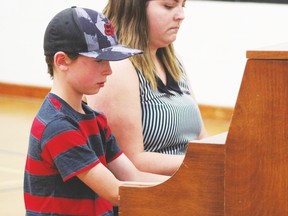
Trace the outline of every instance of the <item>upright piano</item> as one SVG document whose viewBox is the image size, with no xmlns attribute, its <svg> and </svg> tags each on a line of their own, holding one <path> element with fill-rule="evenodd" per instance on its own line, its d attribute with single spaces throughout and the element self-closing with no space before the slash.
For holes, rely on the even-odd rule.
<svg viewBox="0 0 288 216">
<path fill-rule="evenodd" d="M 120 186 L 120 197 L 119 216 L 126 216 L 231 216 L 283 216 L 288 215 L 288 92 L 288 44 L 280 44 L 260 49 L 246 51 L 247 61 L 229 129 L 227 132 L 199 141 L 190 142 L 183 162 L 178 171 L 168 180 L 160 184 L 147 186 Z"/>
</svg>

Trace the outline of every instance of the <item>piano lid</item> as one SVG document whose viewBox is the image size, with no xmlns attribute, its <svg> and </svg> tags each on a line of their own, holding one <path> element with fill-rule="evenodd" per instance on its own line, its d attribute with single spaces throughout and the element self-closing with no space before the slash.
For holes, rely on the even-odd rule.
<svg viewBox="0 0 288 216">
<path fill-rule="evenodd" d="M 282 59 L 288 59 L 288 43 L 279 43 L 281 44 L 277 44 L 260 48 L 255 49 L 246 51 L 246 58 L 251 59 L 273 59 L 277 60 Z"/>
</svg>

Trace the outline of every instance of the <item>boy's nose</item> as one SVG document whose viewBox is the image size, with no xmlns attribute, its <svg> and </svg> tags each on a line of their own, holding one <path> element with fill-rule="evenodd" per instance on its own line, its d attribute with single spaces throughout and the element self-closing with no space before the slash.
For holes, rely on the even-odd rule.
<svg viewBox="0 0 288 216">
<path fill-rule="evenodd" d="M 111 67 L 110 66 L 110 62 L 109 61 L 105 61 L 105 65 L 103 70 L 103 74 L 107 76 L 111 75 L 112 73 Z"/>
</svg>

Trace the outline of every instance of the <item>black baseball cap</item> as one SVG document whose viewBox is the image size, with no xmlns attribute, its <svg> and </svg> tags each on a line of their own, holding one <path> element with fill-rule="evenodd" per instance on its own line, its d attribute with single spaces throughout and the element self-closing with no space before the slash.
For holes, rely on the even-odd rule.
<svg viewBox="0 0 288 216">
<path fill-rule="evenodd" d="M 78 53 L 85 56 L 96 58 L 100 60 L 116 61 L 124 59 L 143 52 L 142 50 L 134 49 L 118 44 L 117 37 L 112 24 L 103 14 L 91 9 L 77 7 L 73 5 L 73 7 L 65 9 L 54 16 L 47 26 L 44 37 L 44 55 L 54 55 L 56 52 L 61 51 L 68 53 Z"/>
</svg>

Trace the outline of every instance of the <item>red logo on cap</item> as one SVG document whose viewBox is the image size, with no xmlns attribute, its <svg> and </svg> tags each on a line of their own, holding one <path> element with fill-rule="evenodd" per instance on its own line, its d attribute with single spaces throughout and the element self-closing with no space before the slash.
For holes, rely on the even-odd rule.
<svg viewBox="0 0 288 216">
<path fill-rule="evenodd" d="M 104 24 L 105 32 L 105 34 L 110 36 L 114 37 L 114 27 L 111 22 L 107 24 Z"/>
</svg>

